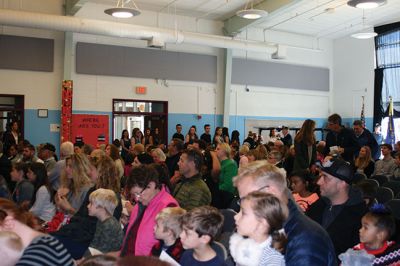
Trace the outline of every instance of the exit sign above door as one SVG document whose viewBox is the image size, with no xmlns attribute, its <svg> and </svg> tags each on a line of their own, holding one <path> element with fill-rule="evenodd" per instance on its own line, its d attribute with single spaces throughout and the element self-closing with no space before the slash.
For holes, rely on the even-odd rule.
<svg viewBox="0 0 400 266">
<path fill-rule="evenodd" d="M 143 86 L 139 86 L 137 87 L 136 88 L 136 94 L 146 94 L 147 89 L 148 88 Z"/>
</svg>

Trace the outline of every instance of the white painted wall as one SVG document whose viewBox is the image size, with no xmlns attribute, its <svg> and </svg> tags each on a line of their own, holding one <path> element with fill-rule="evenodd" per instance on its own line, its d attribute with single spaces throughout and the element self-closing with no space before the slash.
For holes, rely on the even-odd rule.
<svg viewBox="0 0 400 266">
<path fill-rule="evenodd" d="M 36 109 L 40 108 L 53 110 L 60 109 L 61 101 L 61 86 L 63 66 L 64 40 L 64 34 L 61 32 L 49 31 L 45 30 L 21 28 L 5 26 L 1 26 L 0 29 L 1 34 L 9 35 L 34 37 L 54 39 L 54 72 L 19 71 L 0 69 L 0 78 L 1 82 L 0 89 L 0 93 L 7 94 L 18 94 L 25 95 L 25 109 Z M 0 0 L 0 7 L 12 9 L 60 15 L 64 14 L 62 9 L 63 0 L 37 0 L 33 1 L 29 0 L 12 1 Z"/>
<path fill-rule="evenodd" d="M 350 37 L 334 40 L 333 81 L 333 111 L 341 114 L 343 118 L 359 118 L 362 104 L 362 96 L 365 96 L 365 117 L 373 117 L 374 89 L 374 82 L 375 54 L 374 39 L 362 40 L 355 39 Z"/>
</svg>

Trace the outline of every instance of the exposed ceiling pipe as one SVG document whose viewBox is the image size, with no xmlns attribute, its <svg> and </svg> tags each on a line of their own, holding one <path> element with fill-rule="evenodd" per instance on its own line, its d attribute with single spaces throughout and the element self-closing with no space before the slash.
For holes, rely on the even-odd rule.
<svg viewBox="0 0 400 266">
<path fill-rule="evenodd" d="M 278 46 L 262 42 L 235 40 L 228 37 L 189 32 L 179 31 L 174 30 L 128 24 L 98 20 L 54 15 L 34 13 L 30 12 L 16 11 L 5 9 L 0 9 L 0 24 L 3 25 L 62 31 L 108 36 L 152 41 L 156 40 L 161 43 L 183 43 L 213 47 L 220 48 L 237 49 L 271 54 L 277 52 Z"/>
</svg>

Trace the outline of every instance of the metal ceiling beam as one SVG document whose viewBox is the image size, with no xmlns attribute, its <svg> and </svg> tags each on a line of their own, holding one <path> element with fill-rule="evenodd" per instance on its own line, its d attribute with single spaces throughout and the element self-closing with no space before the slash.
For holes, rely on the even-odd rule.
<svg viewBox="0 0 400 266">
<path fill-rule="evenodd" d="M 225 35 L 230 36 L 234 36 L 241 32 L 245 28 L 254 24 L 259 23 L 259 20 L 255 20 L 245 19 L 235 15 L 224 21 L 224 31 Z M 290 6 L 300 0 L 264 0 L 252 8 L 257 9 L 264 10 L 271 14 L 286 7 Z"/>
<path fill-rule="evenodd" d="M 66 0 L 66 5 L 65 3 L 66 11 L 66 15 L 69 16 L 73 16 L 90 0 Z"/>
</svg>

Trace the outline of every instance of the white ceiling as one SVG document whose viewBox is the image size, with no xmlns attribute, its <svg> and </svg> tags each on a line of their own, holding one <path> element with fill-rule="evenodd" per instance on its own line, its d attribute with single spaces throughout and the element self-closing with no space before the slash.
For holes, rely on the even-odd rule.
<svg viewBox="0 0 400 266">
<path fill-rule="evenodd" d="M 343 37 L 359 31 L 363 29 L 394 22 L 400 21 L 400 0 L 387 0 L 386 4 L 375 9 L 365 10 L 365 23 L 362 22 L 363 10 L 347 6 L 346 0 L 296 0 L 295 3 L 283 10 L 274 12 L 268 16 L 253 23 L 250 27 L 258 27 L 267 30 L 274 30 L 301 34 L 321 38 L 335 39 Z M 234 15 L 236 11 L 242 9 L 246 3 L 246 0 L 136 0 L 135 2 L 139 9 L 206 19 L 222 21 Z M 87 0 L 87 2 L 110 5 L 110 7 L 116 4 L 117 0 Z M 255 1 L 256 4 L 263 1 Z"/>
</svg>

